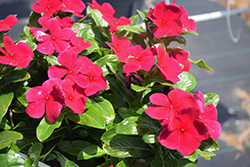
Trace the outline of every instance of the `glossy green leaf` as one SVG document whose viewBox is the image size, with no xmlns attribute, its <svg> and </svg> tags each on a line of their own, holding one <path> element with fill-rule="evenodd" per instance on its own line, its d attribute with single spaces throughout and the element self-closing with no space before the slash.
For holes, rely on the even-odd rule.
<svg viewBox="0 0 250 167">
<path fill-rule="evenodd" d="M 171 42 L 177 42 L 181 44 L 186 45 L 186 38 L 183 36 L 172 36 L 170 37 L 169 35 L 168 37 L 164 37 L 157 40 L 157 43 L 164 43 L 165 47 L 169 46 Z"/>
<path fill-rule="evenodd" d="M 25 43 L 29 45 L 33 52 L 34 51 L 35 51 L 37 47 L 37 44 L 36 43 L 29 40 L 26 40 Z"/>
<path fill-rule="evenodd" d="M 131 88 L 135 91 L 137 92 L 141 92 L 147 90 L 148 90 L 151 88 L 139 86 L 134 84 L 131 84 Z"/>
<path fill-rule="evenodd" d="M 65 167 L 66 165 L 66 161 L 69 161 L 67 158 L 58 151 L 53 151 L 53 153 L 55 153 L 57 161 L 60 163 L 61 167 Z"/>
<path fill-rule="evenodd" d="M 127 167 L 127 166 L 124 160 L 120 161 L 120 162 L 116 164 L 116 167 Z"/>
<path fill-rule="evenodd" d="M 39 160 L 40 160 L 40 156 L 43 146 L 41 143 L 34 143 L 36 144 L 32 145 L 28 151 L 29 157 L 28 159 L 30 159 L 32 163 L 31 165 L 35 167 L 38 166 Z"/>
<path fill-rule="evenodd" d="M 27 107 L 28 103 L 29 103 L 26 99 L 26 93 L 28 89 L 29 91 L 30 87 L 23 87 L 18 89 L 15 91 L 15 96 L 18 100 L 23 106 Z"/>
<path fill-rule="evenodd" d="M 106 27 L 109 25 L 103 18 L 102 20 L 102 16 L 103 16 L 101 12 L 100 11 L 96 9 L 91 9 L 88 5 L 87 10 L 88 15 L 90 13 L 91 13 L 91 17 L 92 17 L 97 26 Z"/>
<path fill-rule="evenodd" d="M 64 114 L 61 113 L 58 118 L 56 122 L 54 123 L 52 123 L 49 121 L 44 117 L 40 122 L 36 129 L 36 135 L 39 141 L 41 141 L 41 142 L 49 138 L 53 132 L 54 130 L 55 129 L 60 127 L 64 117 Z"/>
<path fill-rule="evenodd" d="M 37 13 L 33 11 L 32 11 L 29 17 L 29 23 L 31 27 L 35 27 L 42 28 L 40 24 L 39 25 L 38 20 L 41 16 L 42 15 Z"/>
<path fill-rule="evenodd" d="M 196 61 L 189 59 L 192 64 L 196 64 L 197 66 L 201 68 L 209 71 L 212 72 L 212 69 L 208 66 L 207 65 L 203 59 L 197 60 Z"/>
<path fill-rule="evenodd" d="M 173 86 L 176 88 L 178 88 L 184 91 L 191 91 L 196 85 L 196 80 L 195 78 L 191 73 L 187 72 L 183 71 L 185 72 L 183 72 L 180 74 L 178 76 L 180 80 L 180 81 L 174 84 Z"/>
<path fill-rule="evenodd" d="M 2 94 L 0 96 L 0 123 L 2 119 L 7 112 L 8 109 L 14 97 L 14 93 L 12 92 L 8 92 L 10 93 Z"/>
<path fill-rule="evenodd" d="M 117 125 L 116 130 L 116 131 L 118 134 L 135 135 L 142 135 L 146 133 L 147 132 L 158 132 L 160 128 L 156 126 L 152 120 L 146 117 L 133 116 L 135 117 L 130 117 L 125 119 Z"/>
<path fill-rule="evenodd" d="M 117 125 L 114 126 L 102 134 L 101 139 L 103 142 L 107 142 L 107 141 L 112 139 L 113 137 L 117 135 L 116 130 Z"/>
<path fill-rule="evenodd" d="M 124 30 L 136 33 L 139 33 L 144 31 L 142 27 L 137 25 L 129 26 L 131 25 L 127 25 L 123 26 L 118 26 L 117 28 L 120 30 Z"/>
<path fill-rule="evenodd" d="M 11 128 L 10 124 L 9 126 L 9 121 L 4 117 L 3 117 L 0 123 L 0 129 L 6 130 L 10 130 Z"/>
<path fill-rule="evenodd" d="M 202 157 L 206 158 L 210 158 L 212 156 L 216 156 L 213 152 L 205 150 L 201 151 L 203 150 L 197 149 L 198 154 Z"/>
<path fill-rule="evenodd" d="M 59 142 L 57 146 L 63 151 L 67 153 L 72 155 L 77 156 L 82 149 L 92 144 L 86 141 L 79 140 L 75 140 L 71 142 L 67 140 L 65 140 L 60 142 Z"/>
<path fill-rule="evenodd" d="M 144 134 L 142 138 L 146 144 L 147 143 L 152 144 L 156 142 L 156 135 L 154 134 Z"/>
<path fill-rule="evenodd" d="M 68 160 L 66 160 L 65 163 L 65 167 L 79 167 L 77 164 L 72 161 Z"/>
<path fill-rule="evenodd" d="M 138 114 L 132 109 L 123 107 L 119 109 L 118 112 L 123 119 L 133 116 L 138 116 Z"/>
<path fill-rule="evenodd" d="M 197 160 L 194 162 L 191 161 L 187 159 L 180 159 L 178 162 L 178 167 L 196 167 L 196 166 L 198 162 L 198 160 Z"/>
<path fill-rule="evenodd" d="M 141 138 L 141 137 L 136 136 L 118 135 L 113 138 L 105 143 L 104 142 L 103 149 L 104 151 L 111 156 L 119 158 L 134 157 L 145 157 L 149 155 L 150 151 L 150 147 L 145 143 L 143 141 Z"/>
<path fill-rule="evenodd" d="M 189 31 L 182 31 L 181 35 L 192 34 L 198 36 L 200 35 L 195 31 L 191 30 Z"/>
<path fill-rule="evenodd" d="M 162 146 L 159 146 L 155 151 L 155 155 L 153 160 L 151 162 L 151 167 L 176 167 L 177 165 L 178 160 L 176 156 L 174 156 L 170 150 Z"/>
<path fill-rule="evenodd" d="M 217 106 L 219 102 L 220 98 L 218 94 L 212 93 L 207 93 L 209 94 L 204 94 L 205 107 L 206 106 L 209 104 L 214 104 L 214 106 Z"/>
<path fill-rule="evenodd" d="M 87 160 L 93 158 L 97 158 L 101 157 L 107 153 L 105 152 L 101 149 L 101 148 L 96 145 L 92 145 L 88 146 L 81 150 L 77 156 L 77 160 Z"/>
<path fill-rule="evenodd" d="M 139 21 L 139 16 L 138 15 L 134 15 L 130 17 L 132 24 L 130 25 L 137 25 Z"/>
<path fill-rule="evenodd" d="M 197 150 L 190 155 L 186 156 L 186 158 L 193 162 L 195 162 L 197 159 L 198 151 Z"/>
<path fill-rule="evenodd" d="M 0 154 L 0 158 L 1 166 L 4 167 L 26 167 L 26 164 L 24 160 L 18 157 L 13 156 L 15 155 L 4 154 Z"/>
<path fill-rule="evenodd" d="M 98 110 L 91 108 L 91 110 L 88 110 L 86 111 L 82 114 L 77 114 L 71 113 L 73 114 L 67 114 L 67 118 L 71 119 L 70 120 L 75 122 L 79 124 L 88 126 L 100 129 L 105 129 L 105 119 Z"/>
<path fill-rule="evenodd" d="M 7 76 L 7 77 L 2 84 L 2 86 L 5 86 L 11 84 L 9 83 L 14 83 L 23 81 L 27 80 L 31 77 L 29 73 L 23 70 L 16 70 L 12 72 Z"/>
<path fill-rule="evenodd" d="M 99 110 L 99 111 L 104 118 L 105 118 L 106 122 L 106 124 L 108 124 L 112 121 L 114 120 L 115 116 L 115 114 L 113 106 L 109 101 L 103 98 L 95 98 L 91 99 L 92 101 L 92 103 L 89 108 L 89 111 L 95 110 Z"/>
<path fill-rule="evenodd" d="M 58 61 L 56 56 L 52 55 L 49 55 L 45 57 L 48 62 L 49 63 L 51 64 L 49 65 L 60 65 L 60 63 Z"/>
<path fill-rule="evenodd" d="M 217 141 L 214 141 L 212 145 L 208 147 L 206 147 L 206 150 L 209 151 L 215 151 L 219 150 L 219 143 L 218 145 Z"/>
<path fill-rule="evenodd" d="M 15 131 L 2 131 L 0 134 L 0 150 L 6 147 L 7 147 L 15 141 L 17 140 L 21 140 L 23 137 L 24 136 L 20 133 Z"/>
<path fill-rule="evenodd" d="M 147 20 L 147 18 L 145 14 L 146 13 L 144 13 L 137 9 L 137 11 L 140 16 L 143 20 Z"/>
</svg>

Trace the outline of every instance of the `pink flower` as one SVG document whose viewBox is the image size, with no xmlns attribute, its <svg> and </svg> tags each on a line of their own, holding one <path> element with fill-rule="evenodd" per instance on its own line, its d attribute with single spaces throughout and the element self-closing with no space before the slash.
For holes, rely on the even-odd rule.
<svg viewBox="0 0 250 167">
<path fill-rule="evenodd" d="M 60 84 L 62 87 L 64 94 L 66 107 L 67 105 L 70 109 L 71 107 L 72 112 L 79 114 L 82 114 L 84 111 L 85 107 L 85 103 L 87 99 L 88 98 L 84 95 L 84 91 L 80 87 L 70 80 L 68 79 L 64 79 Z"/>
<path fill-rule="evenodd" d="M 63 66 L 55 65 L 51 66 L 48 70 L 48 75 L 50 79 L 52 78 L 56 78 L 60 79 L 64 77 L 66 78 L 64 79 L 69 79 L 73 81 L 73 83 L 76 77 L 79 73 L 81 68 L 84 68 L 85 70 L 89 69 L 92 65 L 92 61 L 87 58 L 88 57 L 82 56 L 78 58 L 77 59 L 77 54 L 71 50 L 67 50 L 60 53 L 57 58 L 58 62 Z"/>
<path fill-rule="evenodd" d="M 32 4 L 32 9 L 37 13 L 44 13 L 43 16 L 47 16 L 50 17 L 51 15 L 59 10 L 60 10 L 62 4 L 61 0 L 36 0 L 37 2 L 37 4 Z"/>
<path fill-rule="evenodd" d="M 166 126 L 164 128 L 161 132 L 157 139 L 164 146 L 170 149 L 175 149 L 182 153 L 185 156 L 192 154 L 200 145 L 201 141 L 201 139 L 205 139 L 209 136 L 207 136 L 207 131 L 206 127 L 202 124 L 197 122 L 199 114 L 199 110 L 198 110 L 194 108 L 190 108 L 187 110 L 182 110 L 177 114 L 174 115 L 174 120 L 172 124 L 172 128 L 171 129 Z"/>
<path fill-rule="evenodd" d="M 26 68 L 28 66 L 34 55 L 34 54 L 32 50 L 29 46 L 29 45 L 23 42 L 19 42 L 18 44 L 15 44 L 13 40 L 8 36 L 4 36 L 3 39 L 4 47 L 5 45 L 5 50 L 0 47 L 0 51 L 5 55 L 0 55 L 0 63 L 10 65 L 16 67 L 22 67 Z"/>
<path fill-rule="evenodd" d="M 118 39 L 116 35 L 114 33 L 111 35 L 112 45 L 114 46 L 112 46 L 107 42 L 105 42 L 110 48 L 114 50 L 114 53 L 118 56 L 118 60 L 124 62 L 126 62 L 127 59 L 129 55 L 128 55 L 127 51 L 126 51 L 129 46 L 131 46 L 131 44 L 129 40 L 125 37 L 122 37 Z"/>
<path fill-rule="evenodd" d="M 155 62 L 155 57 L 154 57 L 150 47 L 147 47 L 144 51 L 143 48 L 139 45 L 134 45 L 136 46 L 131 46 L 127 48 L 127 52 L 131 57 L 127 59 L 127 63 L 123 66 L 123 71 L 128 74 L 129 73 L 135 72 L 139 70 L 142 70 L 149 71 L 152 67 Z"/>
<path fill-rule="evenodd" d="M 183 71 L 177 60 L 172 57 L 169 57 L 169 56 L 165 49 L 161 46 L 160 45 L 157 49 L 157 62 L 156 66 L 160 69 L 163 79 L 169 80 L 173 82 L 174 83 L 178 82 L 180 79 L 179 80 L 178 75 Z"/>
<path fill-rule="evenodd" d="M 188 59 L 188 57 L 189 53 L 186 51 L 182 49 L 174 49 L 176 50 L 171 49 L 169 53 L 170 58 L 171 57 L 174 57 L 177 61 L 183 65 L 184 65 L 183 71 L 185 71 L 189 72 L 189 71 L 191 67 L 191 63 Z"/>
<path fill-rule="evenodd" d="M 181 10 L 175 5 L 171 4 L 167 5 L 162 1 L 162 2 L 157 3 L 154 9 L 151 9 L 151 13 L 147 14 L 146 16 L 153 21 L 153 22 L 157 27 L 153 29 L 153 33 L 156 38 L 160 38 L 166 35 L 171 36 L 173 36 L 180 35 L 182 31 L 182 23 L 180 18 L 182 13 L 181 14 Z"/>
<path fill-rule="evenodd" d="M 83 4 L 82 0 L 62 0 L 62 4 L 61 11 L 66 12 L 74 13 L 72 14 L 79 17 L 83 17 L 85 15 L 81 15 L 81 14 L 84 10 L 86 7 L 84 3 Z"/>
<path fill-rule="evenodd" d="M 106 14 L 101 17 L 106 21 L 107 21 L 110 26 L 109 32 L 110 31 L 112 33 L 117 31 L 120 30 L 116 28 L 119 26 L 131 25 L 132 23 L 131 19 L 129 18 L 125 18 L 127 17 L 122 16 L 118 19 L 113 17 L 114 16 L 110 14 Z"/>
<path fill-rule="evenodd" d="M 105 90 L 107 86 L 106 79 L 102 74 L 102 70 L 98 65 L 91 63 L 93 64 L 89 64 L 90 66 L 83 68 L 80 69 L 80 73 L 77 76 L 75 80 L 76 84 L 82 88 L 83 88 L 86 95 L 86 96 L 90 96 L 95 94 L 96 93 L 100 90 Z"/>
<path fill-rule="evenodd" d="M 205 106 L 204 97 L 203 93 L 199 91 L 198 94 L 194 93 L 194 95 L 193 95 L 196 102 L 199 107 L 201 113 L 204 113 L 205 111 Z"/>
<path fill-rule="evenodd" d="M 37 50 L 44 54 L 50 55 L 54 53 L 55 50 L 58 54 L 59 53 L 65 50 L 69 47 L 69 43 L 68 43 L 75 34 L 75 33 L 72 29 L 68 28 L 61 28 L 61 24 L 59 20 L 55 18 L 50 18 L 47 23 L 49 31 L 51 32 L 51 35 L 44 32 L 45 31 L 40 30 L 34 31 L 33 34 L 36 39 L 42 43 L 38 43 Z"/>
<path fill-rule="evenodd" d="M 74 37 L 71 39 L 70 46 L 68 49 L 68 50 L 72 50 L 73 51 L 77 54 L 81 53 L 81 52 L 91 46 L 91 43 L 88 41 L 84 42 L 84 38 L 82 37 Z"/>
<path fill-rule="evenodd" d="M 18 23 L 18 18 L 17 20 L 16 16 L 11 14 L 12 15 L 8 15 L 5 19 L 1 20 L 0 21 L 0 31 L 7 31 L 11 29 L 11 27 Z"/>
<path fill-rule="evenodd" d="M 196 24 L 194 20 L 193 19 L 189 19 L 188 17 L 188 13 L 187 12 L 183 6 L 179 6 L 180 11 L 181 9 L 181 13 L 182 13 L 180 18 L 183 26 L 181 27 L 183 27 L 183 31 L 189 31 L 191 30 L 196 31 Z M 171 3 L 174 5 L 175 5 L 175 0 Z"/>
<path fill-rule="evenodd" d="M 56 17 L 57 21 L 58 19 L 61 25 L 61 29 L 66 28 L 66 27 L 71 28 L 75 22 L 71 17 L 64 17 L 62 20 L 60 17 L 56 16 L 55 19 Z M 46 29 L 48 29 L 48 24 L 47 24 L 50 19 L 51 18 L 47 16 L 43 16 L 39 18 L 38 21 L 40 25 Z"/>
<path fill-rule="evenodd" d="M 26 99 L 29 103 L 26 109 L 27 114 L 31 117 L 36 118 L 41 118 L 44 114 L 46 109 L 46 119 L 50 121 L 51 122 L 55 122 L 59 116 L 64 102 L 63 92 L 59 83 L 61 81 L 58 79 L 50 79 L 46 81 L 40 86 L 34 87 L 28 90 L 26 94 Z"/>
<path fill-rule="evenodd" d="M 194 108 L 198 109 L 197 103 L 196 102 L 193 96 L 188 94 L 188 93 L 179 89 L 175 89 L 171 91 L 167 95 L 160 93 L 156 93 L 151 95 L 150 97 L 150 101 L 153 105 L 154 106 L 149 106 L 145 111 L 146 114 L 155 119 L 161 120 L 161 124 L 164 125 L 171 124 L 173 120 L 173 115 L 184 109 L 190 108 Z"/>
<path fill-rule="evenodd" d="M 108 14 L 112 15 L 116 12 L 115 11 L 112 6 L 108 3 L 103 3 L 102 6 L 97 3 L 96 0 L 92 0 L 92 5 L 91 3 L 87 3 L 92 9 L 96 9 L 100 11 L 103 15 Z"/>
</svg>

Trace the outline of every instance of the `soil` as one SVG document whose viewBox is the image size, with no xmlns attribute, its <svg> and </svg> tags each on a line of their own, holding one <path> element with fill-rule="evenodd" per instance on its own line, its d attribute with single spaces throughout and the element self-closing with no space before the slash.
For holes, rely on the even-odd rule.
<svg viewBox="0 0 250 167">
<path fill-rule="evenodd" d="M 237 9 L 250 7 L 250 0 L 231 0 L 231 9 Z M 245 12 L 247 13 L 242 13 L 242 17 L 246 20 L 247 23 L 250 27 L 250 12 Z M 216 0 L 219 1 L 225 6 L 227 5 L 227 1 L 229 0 Z"/>
</svg>

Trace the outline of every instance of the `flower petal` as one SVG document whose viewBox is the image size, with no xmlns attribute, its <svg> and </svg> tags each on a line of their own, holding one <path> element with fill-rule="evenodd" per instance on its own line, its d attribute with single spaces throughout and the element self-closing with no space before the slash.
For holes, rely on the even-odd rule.
<svg viewBox="0 0 250 167">
<path fill-rule="evenodd" d="M 46 119 L 51 122 L 53 123 L 56 122 L 56 121 L 60 114 L 62 108 L 62 104 L 56 101 L 48 100 L 46 104 Z"/>
<path fill-rule="evenodd" d="M 45 109 L 45 104 L 46 100 L 44 99 L 42 99 L 37 101 L 31 102 L 29 103 L 26 108 L 26 113 L 31 117 L 36 118 L 40 118 L 44 115 Z"/>
</svg>

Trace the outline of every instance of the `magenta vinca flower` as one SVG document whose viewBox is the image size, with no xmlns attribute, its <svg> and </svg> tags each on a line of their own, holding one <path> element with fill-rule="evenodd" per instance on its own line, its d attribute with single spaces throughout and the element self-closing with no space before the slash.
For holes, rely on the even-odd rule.
<svg viewBox="0 0 250 167">
<path fill-rule="evenodd" d="M 71 108 L 72 112 L 79 114 L 82 114 L 84 112 L 85 106 L 85 105 L 87 98 L 84 93 L 83 89 L 81 88 L 73 82 L 72 81 L 68 79 L 64 79 L 60 84 L 62 87 L 64 93 L 65 101 L 65 105 Z"/>
<path fill-rule="evenodd" d="M 132 23 L 131 19 L 129 18 L 127 18 L 123 16 L 122 15 L 119 19 L 114 17 L 114 16 L 110 14 L 106 14 L 102 16 L 103 19 L 108 22 L 109 26 L 110 24 L 110 28 L 109 30 L 111 33 L 116 32 L 120 29 L 116 28 L 119 26 L 131 25 Z"/>
<path fill-rule="evenodd" d="M 189 71 L 191 67 L 191 63 L 188 59 L 188 55 L 190 54 L 186 51 L 182 49 L 174 49 L 176 50 L 170 49 L 169 55 L 170 57 L 174 57 L 177 61 L 183 65 L 184 65 L 183 71 L 185 71 L 189 72 Z"/>
<path fill-rule="evenodd" d="M 90 96 L 95 94 L 96 93 L 100 90 L 105 90 L 107 86 L 106 79 L 102 74 L 103 72 L 101 68 L 97 65 L 92 63 L 82 68 L 81 67 L 80 72 L 77 76 L 75 80 L 76 84 L 83 88 L 86 95 L 86 96 Z M 88 66 L 90 65 L 90 67 Z"/>
<path fill-rule="evenodd" d="M 181 10 L 175 5 L 171 4 L 166 5 L 163 1 L 157 4 L 156 4 L 155 8 L 150 11 L 152 13 L 147 14 L 146 16 L 153 21 L 153 22 L 157 27 L 153 29 L 153 33 L 156 38 L 160 38 L 166 35 L 171 36 L 180 35 L 182 31 L 182 23 L 180 18 L 182 13 L 181 14 Z"/>
<path fill-rule="evenodd" d="M 33 32 L 33 36 L 39 41 L 42 42 L 37 45 L 37 50 L 44 54 L 45 54 L 49 55 L 54 53 L 55 50 L 58 54 L 59 53 L 65 50 L 69 47 L 69 43 L 68 43 L 75 34 L 75 32 L 70 28 L 61 28 L 61 24 L 59 20 L 55 18 L 52 18 L 48 20 L 47 24 L 48 28 L 51 33 L 51 35 L 40 30 L 39 29 Z"/>
<path fill-rule="evenodd" d="M 178 77 L 179 74 L 183 72 L 183 71 L 178 61 L 174 58 L 169 56 L 165 49 L 161 46 L 160 45 L 157 49 L 157 63 L 156 65 L 159 69 L 163 78 L 164 79 L 172 81 L 174 83 L 178 82 L 180 79 Z"/>
<path fill-rule="evenodd" d="M 8 15 L 5 19 L 1 20 L 0 21 L 0 31 L 7 31 L 11 29 L 11 27 L 18 23 L 18 18 L 17 20 L 16 16 L 11 14 L 12 15 Z"/>
<path fill-rule="evenodd" d="M 155 62 L 155 58 L 152 52 L 150 47 L 147 47 L 144 51 L 143 48 L 139 45 L 134 45 L 136 46 L 131 46 L 127 48 L 127 52 L 129 56 L 128 60 L 127 58 L 127 62 L 123 67 L 123 71 L 128 74 L 129 73 L 135 72 L 139 70 L 142 70 L 149 71 L 152 67 Z"/>
<path fill-rule="evenodd" d="M 108 14 L 112 15 L 116 12 L 115 11 L 112 6 L 108 3 L 103 3 L 102 6 L 95 1 L 97 0 L 92 0 L 92 5 L 91 3 L 87 3 L 92 9 L 96 9 L 100 11 L 103 15 Z"/>
<path fill-rule="evenodd" d="M 0 47 L 0 51 L 5 55 L 0 55 L 0 63 L 10 65 L 16 67 L 22 67 L 26 68 L 27 67 L 34 56 L 34 54 L 32 50 L 29 46 L 29 45 L 23 42 L 19 42 L 18 44 L 15 44 L 13 40 L 8 36 L 4 36 L 3 38 L 3 42 L 5 47 L 5 51 L 2 47 Z"/>
<path fill-rule="evenodd" d="M 202 124 L 195 122 L 198 120 L 199 112 L 200 111 L 195 108 L 190 108 L 187 110 L 182 110 L 178 113 L 175 113 L 174 116 L 173 120 L 172 127 L 171 129 L 166 126 L 164 128 L 161 132 L 157 139 L 164 146 L 170 149 L 177 150 L 183 154 L 185 156 L 192 154 L 200 145 L 201 141 L 201 139 L 207 139 L 208 135 L 206 127 Z"/>
<path fill-rule="evenodd" d="M 90 69 L 92 65 L 92 61 L 86 57 L 85 56 L 81 56 L 78 58 L 77 59 L 77 54 L 71 50 L 67 50 L 60 53 L 57 58 L 58 62 L 63 66 L 58 65 L 54 65 L 49 68 L 48 70 L 48 74 L 49 78 L 57 78 L 62 79 L 60 78 L 66 77 L 63 79 L 69 79 L 73 81 L 73 83 L 76 77 L 79 73 L 81 68 L 88 69 Z"/>
<path fill-rule="evenodd" d="M 86 7 L 84 3 L 83 4 L 82 0 L 62 0 L 62 2 L 61 11 L 65 12 L 74 13 L 72 14 L 79 17 L 83 17 L 84 15 L 81 14 L 84 10 Z"/>
<path fill-rule="evenodd" d="M 105 42 L 114 52 L 117 56 L 119 61 L 126 62 L 129 55 L 128 56 L 127 49 L 130 45 L 131 47 L 131 44 L 129 40 L 125 37 L 122 37 L 118 39 L 116 35 L 113 33 L 111 36 L 112 44 L 113 46 L 110 45 L 109 42 Z"/>
<path fill-rule="evenodd" d="M 149 106 L 145 111 L 146 114 L 155 119 L 161 120 L 161 124 L 163 125 L 171 124 L 173 120 L 173 115 L 184 109 L 191 108 L 198 108 L 197 104 L 193 96 L 188 94 L 188 93 L 180 89 L 174 89 L 167 94 L 169 95 L 166 95 L 162 93 L 156 93 L 151 95 L 150 97 L 150 101 L 153 105 L 154 106 Z M 172 127 L 169 125 L 170 129 Z"/>
<path fill-rule="evenodd" d="M 59 83 L 61 79 L 50 79 L 46 81 L 40 86 L 34 87 L 28 90 L 26 94 L 26 100 L 29 102 L 26 111 L 29 116 L 35 118 L 41 118 L 44 114 L 46 110 L 46 119 L 51 122 L 56 122 L 56 121 L 60 114 L 64 101 L 63 92 Z"/>
<path fill-rule="evenodd" d="M 37 4 L 33 4 L 31 5 L 33 10 L 37 13 L 44 13 L 43 16 L 47 16 L 49 17 L 53 14 L 59 10 L 60 10 L 62 4 L 61 0 L 36 0 L 37 2 Z"/>
<path fill-rule="evenodd" d="M 84 42 L 84 38 L 82 37 L 72 37 L 70 44 L 70 48 L 69 46 L 68 50 L 72 50 L 73 51 L 77 54 L 81 53 L 81 52 L 91 46 L 91 43 L 88 41 Z"/>
</svg>

